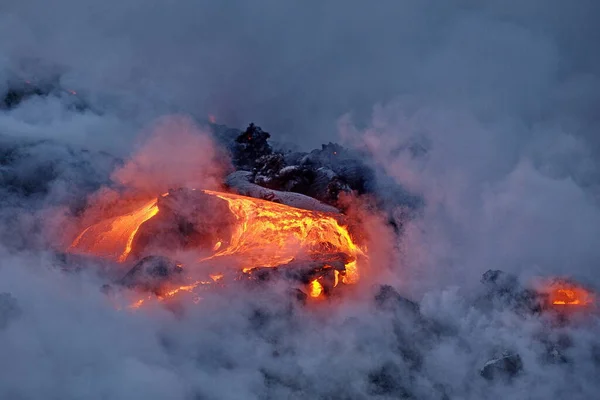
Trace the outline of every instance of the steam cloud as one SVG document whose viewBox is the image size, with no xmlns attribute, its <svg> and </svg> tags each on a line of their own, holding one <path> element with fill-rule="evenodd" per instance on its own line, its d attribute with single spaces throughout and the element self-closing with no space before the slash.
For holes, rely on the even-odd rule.
<svg viewBox="0 0 600 400">
<path fill-rule="evenodd" d="M 159 121 L 150 134 L 129 161 L 112 175 L 113 180 L 126 187 L 152 194 L 161 193 L 173 187 L 203 188 L 214 189 L 219 187 L 224 177 L 228 162 L 227 155 L 216 148 L 210 135 L 199 130 L 189 118 L 181 117 L 170 117 Z"/>
<path fill-rule="evenodd" d="M 382 1 L 373 6 L 359 1 L 252 2 L 54 1 L 27 0 L 4 5 L 0 18 L 0 88 L 6 89 L 15 75 L 43 77 L 52 68 L 61 69 L 61 85 L 76 91 L 92 108 L 75 112 L 62 97 L 34 97 L 11 110 L 0 111 L 0 291 L 11 294 L 0 298 L 0 397 L 9 399 L 131 399 L 396 398 L 409 395 L 419 399 L 552 398 L 594 399 L 597 395 L 600 349 L 598 320 L 594 317 L 579 324 L 553 328 L 540 317 L 524 318 L 499 308 L 486 313 L 473 306 L 482 272 L 497 268 L 516 273 L 524 282 L 536 275 L 569 275 L 600 289 L 600 208 L 600 139 L 600 56 L 598 52 L 600 5 L 597 1 Z M 332 139 L 367 150 L 382 170 L 407 189 L 424 197 L 424 206 L 414 218 L 401 220 L 404 231 L 386 265 L 377 265 L 380 282 L 394 283 L 406 296 L 419 301 L 424 315 L 439 322 L 447 333 L 423 342 L 423 328 L 409 313 L 377 311 L 371 302 L 372 289 L 366 284 L 355 297 L 317 309 L 298 309 L 289 315 L 277 291 L 223 291 L 177 313 L 156 309 L 131 313 L 115 310 L 98 288 L 107 281 L 89 262 L 72 263 L 81 273 L 64 273 L 50 249 L 49 227 L 61 237 L 63 216 L 82 207 L 80 200 L 112 180 L 154 191 L 148 183 L 194 185 L 214 185 L 227 166 L 202 129 L 209 114 L 230 127 L 254 122 L 299 147 L 310 148 Z M 511 382 L 487 382 L 477 371 L 499 349 L 520 353 L 525 372 Z M 548 363 L 541 335 L 555 341 L 568 336 L 564 363 Z M 151 162 L 136 158 L 136 139 L 143 130 L 167 132 L 142 143 L 154 153 Z M 158 119 L 173 114 L 191 116 Z"/>
</svg>

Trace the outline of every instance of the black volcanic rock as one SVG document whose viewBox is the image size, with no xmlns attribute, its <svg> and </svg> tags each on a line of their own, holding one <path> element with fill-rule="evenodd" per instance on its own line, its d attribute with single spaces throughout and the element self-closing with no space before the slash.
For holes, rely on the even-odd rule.
<svg viewBox="0 0 600 400">
<path fill-rule="evenodd" d="M 335 143 L 323 144 L 321 149 L 312 151 L 300 160 L 301 165 L 309 166 L 316 170 L 324 167 L 331 170 L 339 180 L 345 184 L 352 190 L 360 194 L 369 193 L 369 184 L 376 182 L 375 173 L 366 163 L 361 160 L 361 155 L 355 152 L 349 150 Z"/>
<path fill-rule="evenodd" d="M 519 354 L 506 354 L 500 357 L 492 359 L 486 362 L 480 371 L 480 375 L 487 380 L 502 379 L 510 379 L 516 377 L 523 369 L 523 363 Z"/>
<path fill-rule="evenodd" d="M 336 143 L 328 143 L 308 153 L 295 151 L 274 151 L 269 142 L 270 135 L 252 123 L 244 132 L 228 129 L 223 126 L 214 126 L 216 139 L 227 147 L 231 153 L 234 167 L 239 171 L 247 171 L 252 174 L 250 182 L 271 190 L 303 194 L 335 207 L 343 207 L 339 200 L 342 193 L 372 196 L 376 201 L 377 208 L 391 213 L 397 207 L 416 209 L 422 206 L 422 199 L 409 193 L 393 179 L 387 176 L 383 170 L 375 170 L 368 154 L 348 149 Z"/>
<path fill-rule="evenodd" d="M 181 279 L 183 270 L 178 263 L 166 257 L 158 256 L 148 256 L 136 263 L 122 279 L 120 283 L 125 286 L 132 288 L 136 288 L 150 292 L 159 293 L 167 282 L 174 283 Z"/>
<path fill-rule="evenodd" d="M 304 194 L 308 194 L 311 185 L 315 178 L 315 172 L 309 168 L 297 165 L 287 166 L 281 154 L 273 154 L 271 155 L 262 157 L 257 160 L 257 166 L 254 170 L 253 182 L 263 187 L 275 190 L 286 191 Z M 316 196 L 310 196 L 316 198 Z"/>
<path fill-rule="evenodd" d="M 337 175 L 334 171 L 326 167 L 321 167 L 314 172 L 314 178 L 307 192 L 307 194 L 329 204 L 336 204 L 341 193 L 352 193 L 353 187 L 341 177 Z"/>
<path fill-rule="evenodd" d="M 210 252 L 219 241 L 224 248 L 229 244 L 235 222 L 235 218 L 228 208 L 226 201 L 214 196 L 195 190 L 181 188 L 169 191 L 167 196 L 158 197 L 157 205 L 159 210 L 158 214 L 141 225 L 132 244 L 132 251 L 129 257 L 133 259 L 164 251 L 172 251 L 178 249 L 199 249 Z"/>
<path fill-rule="evenodd" d="M 247 171 L 237 171 L 227 176 L 225 182 L 226 186 L 239 194 L 247 196 L 283 204 L 290 206 L 309 210 L 320 211 L 335 213 L 340 213 L 337 208 L 319 201 L 313 197 L 298 193 L 269 189 L 252 182 L 252 173 Z"/>
<path fill-rule="evenodd" d="M 268 141 L 270 134 L 264 131 L 259 127 L 251 123 L 244 132 L 243 132 L 237 137 L 233 146 L 233 162 L 237 169 L 248 170 L 252 170 L 255 166 L 257 161 L 260 157 L 272 154 L 273 150 Z"/>
<path fill-rule="evenodd" d="M 255 160 L 253 164 L 253 175 L 252 182 L 269 189 L 293 192 L 307 195 L 328 204 L 335 206 L 341 192 L 349 193 L 353 191 L 359 194 L 367 193 L 368 183 L 374 180 L 374 172 L 357 158 L 350 158 L 353 154 L 336 144 L 331 143 L 322 146 L 322 150 L 315 150 L 310 153 L 276 153 L 264 155 Z"/>
</svg>

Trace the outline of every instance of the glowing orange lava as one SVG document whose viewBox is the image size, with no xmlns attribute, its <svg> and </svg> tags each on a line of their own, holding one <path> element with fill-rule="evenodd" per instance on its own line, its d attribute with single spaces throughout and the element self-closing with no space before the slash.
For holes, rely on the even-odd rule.
<svg viewBox="0 0 600 400">
<path fill-rule="evenodd" d="M 237 222 L 229 245 L 207 259 L 213 259 L 218 257 L 238 255 L 243 256 L 248 270 L 257 267 L 272 267 L 284 264 L 301 254 L 310 256 L 325 253 L 344 253 L 352 259 L 346 265 L 346 272 L 342 279 L 342 283 L 353 284 L 359 280 L 359 273 L 357 265 L 357 258 L 365 253 L 354 242 L 345 226 L 341 225 L 332 214 L 295 208 L 281 204 L 233 194 L 205 190 L 204 193 L 216 196 L 226 201 Z"/>
<path fill-rule="evenodd" d="M 84 253 L 115 260 L 119 262 L 125 262 L 132 249 L 132 244 L 136 234 L 141 224 L 155 216 L 159 211 L 156 198 L 146 203 L 138 209 L 130 213 L 104 220 L 85 229 L 73 242 L 67 251 L 79 253 Z"/>
<path fill-rule="evenodd" d="M 314 298 L 318 298 L 323 292 L 323 286 L 317 281 L 319 280 L 314 280 L 310 282 L 309 287 L 309 295 Z"/>
<path fill-rule="evenodd" d="M 593 295 L 585 289 L 571 284 L 555 284 L 551 289 L 549 294 L 550 296 L 550 302 L 554 305 L 590 305 L 593 301 Z"/>
<path fill-rule="evenodd" d="M 203 262 L 229 257 L 237 257 L 245 268 L 239 267 L 246 272 L 258 267 L 273 267 L 283 265 L 295 259 L 316 259 L 327 254 L 343 253 L 345 257 L 345 272 L 333 271 L 334 287 L 341 281 L 345 284 L 355 284 L 360 278 L 359 263 L 366 259 L 365 250 L 355 243 L 346 226 L 339 222 L 340 215 L 301 209 L 264 200 L 228 193 L 204 190 L 205 194 L 218 197 L 226 203 L 235 220 L 230 240 L 218 241 L 212 248 L 213 254 L 198 261 Z M 104 220 L 85 229 L 72 243 L 68 251 L 89 254 L 110 259 L 119 262 L 125 262 L 132 251 L 135 237 L 141 225 L 159 213 L 158 199 L 152 199 L 133 212 Z M 162 300 L 171 297 L 182 291 L 190 292 L 199 285 L 220 282 L 223 277 L 219 270 L 209 275 L 211 280 L 207 282 L 199 281 L 164 292 L 156 298 Z M 324 291 L 322 284 L 315 279 L 307 286 L 307 291 L 311 297 L 320 297 Z M 143 298 L 130 307 L 137 308 L 144 303 Z"/>
<path fill-rule="evenodd" d="M 194 301 L 196 304 L 199 300 L 199 297 L 196 296 L 193 290 L 203 285 L 208 285 L 212 283 L 207 281 L 197 281 L 187 285 L 185 285 L 170 289 L 159 295 L 155 296 L 158 301 L 163 301 L 174 297 L 178 294 L 182 292 L 187 292 L 195 295 Z M 140 308 L 144 304 L 146 300 L 152 299 L 154 297 L 150 295 L 145 298 L 140 299 L 132 303 L 128 308 L 135 309 Z M 219 279 L 212 278 L 215 283 Z"/>
</svg>

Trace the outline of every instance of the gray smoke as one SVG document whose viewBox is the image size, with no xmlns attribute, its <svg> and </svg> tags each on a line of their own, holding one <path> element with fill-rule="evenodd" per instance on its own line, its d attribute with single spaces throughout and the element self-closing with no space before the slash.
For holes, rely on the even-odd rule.
<svg viewBox="0 0 600 400">
<path fill-rule="evenodd" d="M 513 272 L 523 283 L 536 276 L 567 275 L 599 289 L 600 145 L 600 56 L 598 52 L 600 4 L 594 1 L 384 1 L 372 4 L 356 1 L 306 2 L 108 1 L 103 2 L 26 0 L 3 5 L 0 17 L 0 88 L 2 93 L 19 76 L 43 78 L 59 70 L 61 87 L 76 91 L 90 109 L 75 111 L 63 96 L 32 97 L 10 110 L 0 110 L 0 293 L 0 318 L 0 397 L 15 399 L 194 399 L 337 398 L 497 399 L 595 398 L 600 388 L 596 378 L 600 364 L 597 316 L 557 327 L 545 317 L 520 315 L 503 307 L 477 308 L 480 275 L 490 268 Z M 116 309 L 99 289 L 106 281 L 95 262 L 57 260 L 48 244 L 69 228 L 63 216 L 82 211 L 84 196 L 111 182 L 111 173 L 139 148 L 138 134 L 170 114 L 187 114 L 203 129 L 210 114 L 220 123 L 241 128 L 252 120 L 281 139 L 307 149 L 333 139 L 369 152 L 382 170 L 409 191 L 423 197 L 423 206 L 412 218 L 397 217 L 404 228 L 391 262 L 377 267 L 381 283 L 391 283 L 420 304 L 421 316 L 402 309 L 384 310 L 372 301 L 374 289 L 366 284 L 357 294 L 320 307 L 288 309 L 280 289 L 226 289 L 173 312 L 156 306 L 133 313 Z M 487 361 L 505 352 L 519 353 L 524 369 L 512 379 L 487 381 L 478 373 Z M 181 164 L 203 169 L 189 147 L 164 170 Z"/>
</svg>

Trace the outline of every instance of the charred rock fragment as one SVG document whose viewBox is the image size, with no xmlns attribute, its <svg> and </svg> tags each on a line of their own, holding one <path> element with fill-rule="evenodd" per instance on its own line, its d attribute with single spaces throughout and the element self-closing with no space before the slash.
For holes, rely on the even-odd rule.
<svg viewBox="0 0 600 400">
<path fill-rule="evenodd" d="M 22 311 L 18 304 L 17 299 L 9 293 L 0 293 L 0 329 L 6 328 L 9 324 L 12 321 L 20 316 Z"/>
<path fill-rule="evenodd" d="M 517 376 L 523 369 L 523 363 L 519 354 L 504 354 L 503 356 L 489 360 L 484 365 L 480 372 L 480 375 L 487 380 L 504 379 L 511 379 Z"/>
<path fill-rule="evenodd" d="M 264 131 L 259 127 L 251 123 L 244 132 L 243 132 L 236 138 L 232 153 L 233 153 L 233 163 L 238 169 L 251 170 L 256 166 L 257 161 L 260 157 L 270 155 L 273 151 L 268 141 L 270 134 Z"/>
<path fill-rule="evenodd" d="M 134 265 L 130 271 L 121 279 L 121 284 L 130 288 L 135 288 L 159 294 L 164 288 L 166 283 L 173 283 L 182 278 L 181 274 L 183 270 L 179 264 L 165 257 L 159 256 L 149 256 L 144 258 Z"/>
<path fill-rule="evenodd" d="M 284 158 L 282 154 L 275 153 L 263 156 L 258 159 L 256 167 L 254 170 L 254 182 L 260 185 L 268 188 L 272 185 L 277 185 L 281 183 L 274 179 L 278 174 L 286 165 Z"/>
<path fill-rule="evenodd" d="M 298 193 L 308 194 L 315 177 L 315 172 L 309 168 L 297 165 L 287 166 L 279 164 L 282 160 L 281 155 L 273 155 L 266 157 L 262 157 L 258 161 L 259 165 L 262 164 L 260 170 L 255 170 L 255 174 L 253 178 L 255 183 L 264 187 L 272 189 Z M 276 165 L 269 165 L 269 161 L 275 164 Z M 261 163 L 266 160 L 265 164 Z M 268 158 L 268 160 L 263 159 Z"/>
<path fill-rule="evenodd" d="M 234 217 L 230 212 L 225 201 L 217 197 L 208 195 L 200 191 L 188 189 L 169 190 L 168 195 L 159 197 L 157 202 L 158 212 L 156 216 L 150 219 L 141 225 L 133 242 L 130 258 L 134 259 L 153 253 L 162 249 L 186 249 L 190 248 L 211 251 L 217 244 L 224 247 L 228 244 L 235 221 Z"/>
<path fill-rule="evenodd" d="M 252 173 L 245 171 L 237 171 L 226 177 L 226 185 L 240 194 L 243 195 L 270 201 L 308 210 L 321 211 L 326 212 L 339 213 L 338 209 L 319 201 L 316 199 L 302 194 L 269 189 L 256 184 L 252 182 Z"/>
<path fill-rule="evenodd" d="M 329 204 L 337 204 L 340 194 L 345 193 L 352 193 L 353 188 L 343 177 L 339 176 L 332 170 L 326 167 L 320 167 L 314 173 L 314 178 L 307 191 L 309 195 Z"/>
</svg>

